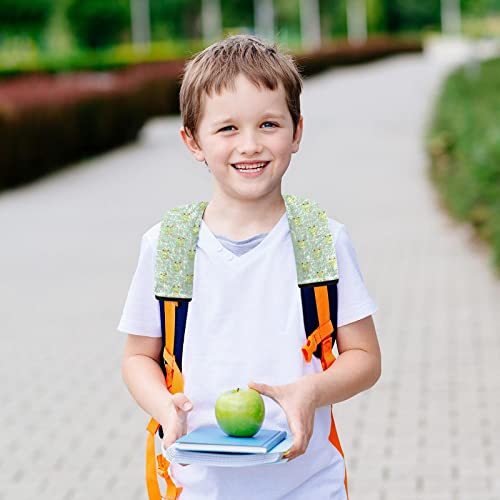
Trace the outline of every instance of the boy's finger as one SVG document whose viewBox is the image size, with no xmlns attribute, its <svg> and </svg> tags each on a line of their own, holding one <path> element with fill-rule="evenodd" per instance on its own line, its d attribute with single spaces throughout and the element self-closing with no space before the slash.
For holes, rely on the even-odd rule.
<svg viewBox="0 0 500 500">
<path fill-rule="evenodd" d="M 263 395 L 267 396 L 271 398 L 275 399 L 277 394 L 274 386 L 272 386 L 265 384 L 253 382 L 248 383 L 248 387 L 257 391 Z"/>
<path fill-rule="evenodd" d="M 289 461 L 296 457 L 296 446 L 295 441 L 294 441 L 291 448 L 284 453 L 282 457 L 283 458 L 289 460 Z"/>
<path fill-rule="evenodd" d="M 288 451 L 283 454 L 283 458 L 288 459 L 289 461 L 296 458 L 302 454 L 304 453 L 301 446 L 295 443 L 292 446 Z"/>
<path fill-rule="evenodd" d="M 288 451 L 283 454 L 283 458 L 291 460 L 305 453 L 307 446 L 305 435 L 302 433 L 294 434 L 294 439 L 291 447 Z"/>
<path fill-rule="evenodd" d="M 169 432 L 171 433 L 165 432 L 163 439 L 163 447 L 166 449 L 176 441 L 176 438 L 175 433 Z"/>
<path fill-rule="evenodd" d="M 191 410 L 193 406 L 190 400 L 182 393 L 177 393 L 172 396 L 172 400 L 177 408 L 181 409 L 183 411 L 189 411 Z"/>
</svg>

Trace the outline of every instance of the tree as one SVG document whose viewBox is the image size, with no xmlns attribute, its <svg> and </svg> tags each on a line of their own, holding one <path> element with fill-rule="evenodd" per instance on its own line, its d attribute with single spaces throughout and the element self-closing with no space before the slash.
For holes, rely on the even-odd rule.
<svg viewBox="0 0 500 500">
<path fill-rule="evenodd" d="M 199 38 L 201 29 L 200 23 L 201 19 L 201 0 L 150 0 L 152 32 L 152 38 L 160 40 L 171 39 L 194 38 Z"/>
<path fill-rule="evenodd" d="M 45 27 L 53 9 L 53 2 L 50 0 L 0 0 L 0 31 L 5 33 L 28 34 L 38 37 Z"/>
<path fill-rule="evenodd" d="M 100 48 L 118 43 L 122 40 L 125 33 L 129 32 L 130 28 L 130 15 L 129 0 L 70 0 L 68 8 L 67 15 L 76 36 L 80 43 L 84 46 L 90 48 Z"/>
<path fill-rule="evenodd" d="M 222 23 L 224 27 L 234 28 L 237 27 L 245 27 L 253 29 L 254 25 L 254 0 L 220 0 L 222 15 Z"/>
<path fill-rule="evenodd" d="M 387 27 L 390 32 L 405 31 L 415 31 L 430 27 L 439 27 L 441 19 L 440 2 L 436 0 L 385 0 L 385 9 L 387 17 Z"/>
</svg>

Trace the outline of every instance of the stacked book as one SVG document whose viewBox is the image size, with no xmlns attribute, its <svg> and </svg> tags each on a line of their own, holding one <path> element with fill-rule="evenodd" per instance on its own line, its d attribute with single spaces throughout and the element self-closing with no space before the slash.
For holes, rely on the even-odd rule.
<svg viewBox="0 0 500 500">
<path fill-rule="evenodd" d="M 252 437 L 237 437 L 227 436 L 218 426 L 202 426 L 182 437 L 167 449 L 163 449 L 164 456 L 170 463 L 189 464 L 201 464 L 209 466 L 232 467 L 238 467 L 287 462 L 282 455 L 291 448 L 293 438 L 284 431 L 267 429 L 261 429 Z"/>
</svg>

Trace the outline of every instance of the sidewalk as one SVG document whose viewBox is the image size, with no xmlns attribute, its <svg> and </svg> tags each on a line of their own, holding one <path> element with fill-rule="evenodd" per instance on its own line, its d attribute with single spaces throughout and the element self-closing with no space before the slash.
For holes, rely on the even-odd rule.
<svg viewBox="0 0 500 500">
<path fill-rule="evenodd" d="M 440 210 L 438 198 L 428 180 L 423 136 L 432 103 L 449 59 L 440 51 L 406 56 L 322 74 L 306 82 L 303 103 L 305 126 L 303 145 L 285 177 L 284 191 L 314 198 L 336 219 L 345 223 L 355 244 L 366 282 L 379 306 L 376 322 L 383 353 L 383 376 L 375 388 L 335 407 L 340 436 L 346 453 L 352 500 L 500 500 L 500 333 L 500 281 L 494 277 L 487 250 L 474 242 L 468 228 L 457 224 Z M 136 407 L 120 379 L 120 359 L 124 337 L 115 330 L 137 258 L 141 234 L 161 217 L 167 207 L 210 197 L 210 178 L 203 168 L 193 162 L 178 137 L 179 119 L 171 118 L 150 122 L 139 142 L 0 197 L 0 227 L 4 236 L 0 250 L 2 266 L 0 289 L 2 343 L 0 441 L 0 500 L 110 500 L 145 500 L 143 472 L 147 417 Z"/>
</svg>

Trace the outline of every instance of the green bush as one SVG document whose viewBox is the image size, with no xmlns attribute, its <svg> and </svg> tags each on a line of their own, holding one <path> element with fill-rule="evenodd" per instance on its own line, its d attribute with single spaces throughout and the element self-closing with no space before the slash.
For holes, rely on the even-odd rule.
<svg viewBox="0 0 500 500">
<path fill-rule="evenodd" d="M 387 29 L 392 32 L 399 31 L 407 31 L 440 26 L 441 15 L 440 12 L 440 2 L 433 0 L 385 0 L 385 8 L 387 23 Z"/>
<path fill-rule="evenodd" d="M 0 79 L 35 73 L 60 73 L 81 70 L 106 71 L 124 68 L 136 64 L 151 62 L 157 62 L 184 59 L 191 54 L 200 50 L 206 46 L 200 41 L 178 42 L 171 41 L 152 43 L 148 51 L 138 51 L 130 44 L 123 44 L 111 48 L 98 50 L 77 50 L 67 53 L 60 54 L 49 53 L 45 54 L 35 53 L 20 55 L 16 58 L 6 57 L 0 51 Z"/>
<path fill-rule="evenodd" d="M 93 48 L 99 48 L 109 46 L 122 41 L 124 34 L 130 29 L 130 15 L 129 0 L 70 0 L 68 5 L 67 16 L 78 40 L 84 47 Z"/>
<path fill-rule="evenodd" d="M 45 27 L 48 20 L 53 11 L 53 2 L 50 0 L 0 0 L 0 42 L 3 35 L 14 35 L 27 34 L 36 38 L 39 36 Z"/>
<path fill-rule="evenodd" d="M 446 205 L 457 218 L 470 222 L 475 228 L 480 236 L 493 244 L 494 260 L 500 272 L 500 91 L 500 58 L 482 63 L 479 68 L 463 67 L 452 74 L 442 87 L 429 135 L 428 146 L 431 157 L 431 173 Z"/>
</svg>

